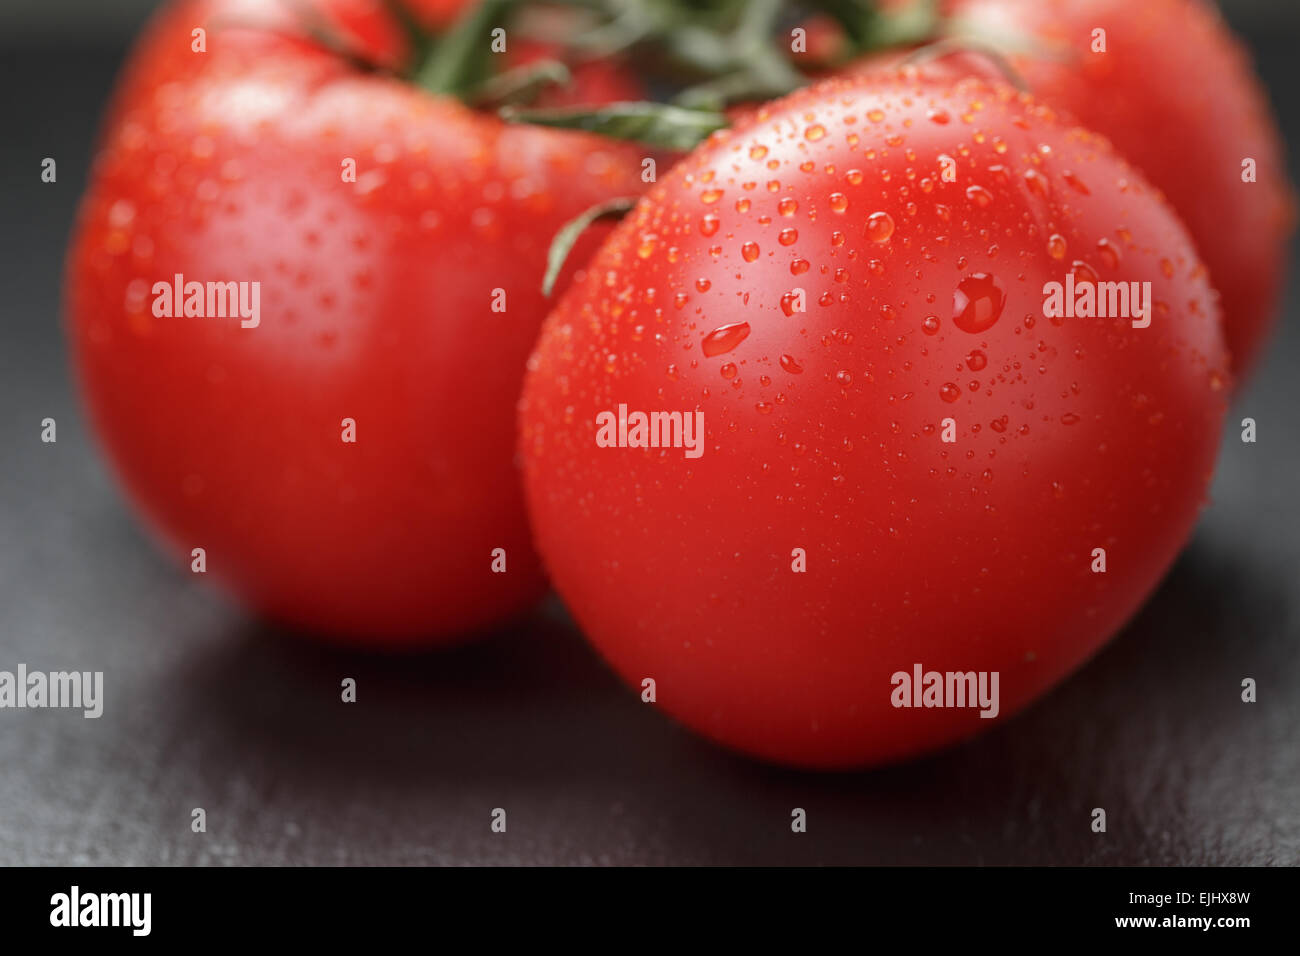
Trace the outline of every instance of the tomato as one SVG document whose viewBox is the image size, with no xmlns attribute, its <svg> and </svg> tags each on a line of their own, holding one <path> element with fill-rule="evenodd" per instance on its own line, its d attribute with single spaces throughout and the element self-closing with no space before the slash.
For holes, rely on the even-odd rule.
<svg viewBox="0 0 1300 956">
<path fill-rule="evenodd" d="M 1239 377 L 1256 363 L 1273 321 L 1295 212 L 1281 142 L 1264 92 L 1254 75 L 1246 53 L 1230 33 L 1211 4 L 1195 0 L 961 0 L 951 5 L 952 29 L 1002 49 L 1036 95 L 1110 138 L 1117 150 L 1161 188 L 1181 215 L 1210 270 L 1211 281 L 1220 294 L 1227 340 Z M 1253 160 L 1255 181 L 1243 182 L 1243 162 Z M 1093 51 L 1104 39 L 1104 52 Z"/>
<path fill-rule="evenodd" d="M 654 690 L 655 705 L 714 740 L 765 759 L 807 767 L 849 767 L 902 759 L 998 724 L 1066 676 L 1121 627 L 1163 574 L 1191 531 L 1212 473 L 1229 382 L 1216 302 L 1191 239 L 1161 196 L 1102 139 L 1008 88 L 970 79 L 951 87 L 894 77 L 831 81 L 777 102 L 697 149 L 640 201 L 546 321 L 531 360 L 519 411 L 526 491 L 537 542 L 556 587 L 595 646 L 632 686 Z M 1050 283 L 1149 282 L 1149 327 L 1133 327 L 1134 318 L 1048 318 Z M 983 708 L 894 706 L 894 696 L 914 668 L 942 673 L 998 674 L 998 704 Z M 658 419 L 653 448 L 634 413 L 682 414 L 681 420 Z M 702 415 L 703 444 L 686 431 Z"/>
<path fill-rule="evenodd" d="M 539 292 L 550 240 L 560 226 L 596 202 L 640 191 L 640 151 L 583 134 L 507 124 L 391 77 L 361 71 L 304 36 L 287 5 L 213 0 L 168 8 L 135 53 L 109 117 L 67 260 L 68 335 L 91 420 L 129 496 L 173 554 L 216 579 L 254 608 L 295 628 L 362 642 L 397 645 L 450 640 L 522 611 L 544 591 L 544 577 L 530 543 L 516 463 L 514 410 L 528 353 L 549 303 Z M 186 283 L 233 283 L 231 306 L 207 292 L 185 316 L 170 291 L 177 275 Z M 233 315 L 233 292 L 245 292 L 250 315 L 257 282 L 258 321 Z M 191 53 L 191 28 L 207 26 L 206 53 Z M 569 259 L 576 268 L 600 241 L 596 233 Z"/>
</svg>

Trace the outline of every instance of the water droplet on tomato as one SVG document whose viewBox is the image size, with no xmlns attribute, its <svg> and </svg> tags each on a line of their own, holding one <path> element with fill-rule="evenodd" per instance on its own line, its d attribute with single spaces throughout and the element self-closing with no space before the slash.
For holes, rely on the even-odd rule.
<svg viewBox="0 0 1300 956">
<path fill-rule="evenodd" d="M 739 322 L 723 325 L 706 335 L 701 344 L 702 351 L 705 356 L 712 357 L 731 351 L 751 333 L 750 325 L 746 322 Z"/>
<path fill-rule="evenodd" d="M 1036 170 L 1030 169 L 1024 172 L 1023 177 L 1030 191 L 1041 198 L 1046 198 L 1048 194 L 1048 186 L 1046 178 Z"/>
<path fill-rule="evenodd" d="M 954 293 L 953 321 L 958 328 L 970 334 L 978 334 L 993 326 L 1001 316 L 1005 303 L 1005 294 L 990 274 L 976 273 L 962 279 Z"/>
<path fill-rule="evenodd" d="M 1099 280 L 1096 272 L 1086 261 L 1080 260 L 1074 260 L 1071 266 L 1071 270 L 1075 277 L 1077 282 L 1082 282 L 1095 283 Z"/>
<path fill-rule="evenodd" d="M 1072 172 L 1067 170 L 1062 172 L 1062 177 L 1075 191 L 1085 195 L 1090 195 L 1090 189 Z"/>
<path fill-rule="evenodd" d="M 1112 270 L 1118 267 L 1120 260 L 1120 255 L 1118 250 L 1115 245 L 1106 238 L 1102 238 L 1097 242 L 1098 254 L 1105 266 Z"/>
<path fill-rule="evenodd" d="M 885 212 L 877 212 L 869 216 L 866 225 L 866 236 L 876 242 L 884 242 L 890 239 L 894 231 L 895 224 L 891 216 Z"/>
</svg>

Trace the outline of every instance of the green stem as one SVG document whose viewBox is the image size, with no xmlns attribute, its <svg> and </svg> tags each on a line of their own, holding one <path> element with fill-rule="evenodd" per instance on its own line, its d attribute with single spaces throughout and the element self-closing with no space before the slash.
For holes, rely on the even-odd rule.
<svg viewBox="0 0 1300 956">
<path fill-rule="evenodd" d="M 571 81 L 572 76 L 567 66 L 558 60 L 544 59 L 528 63 L 492 77 L 475 90 L 469 98 L 470 103 L 477 107 L 498 107 L 531 103 L 543 89 L 549 86 L 565 86 Z"/>
<path fill-rule="evenodd" d="M 460 95 L 480 84 L 490 72 L 487 68 L 491 51 L 487 41 L 492 29 L 502 25 L 505 16 L 518 0 L 483 0 L 469 6 L 446 35 L 431 45 L 422 63 L 417 65 L 413 80 L 424 89 L 437 94 Z"/>
<path fill-rule="evenodd" d="M 661 148 L 675 150 L 689 150 L 707 138 L 711 133 L 728 125 L 727 116 L 717 112 L 687 109 L 669 104 L 646 102 L 623 102 L 595 108 L 535 109 L 504 108 L 499 113 L 506 121 L 586 131 L 611 138 L 634 141 Z"/>
<path fill-rule="evenodd" d="M 633 208 L 637 201 L 636 197 L 619 197 L 593 206 L 564 225 L 554 237 L 548 251 L 547 269 L 544 276 L 542 288 L 544 296 L 549 296 L 568 256 L 581 234 L 595 222 L 603 218 L 620 218 Z"/>
</svg>

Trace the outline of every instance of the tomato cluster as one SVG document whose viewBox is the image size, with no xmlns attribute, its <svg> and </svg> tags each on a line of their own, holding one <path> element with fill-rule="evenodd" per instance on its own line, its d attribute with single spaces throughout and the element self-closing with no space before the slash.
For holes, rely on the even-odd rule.
<svg viewBox="0 0 1300 956">
<path fill-rule="evenodd" d="M 458 43 L 474 23 L 461 4 L 318 0 L 297 10 L 248 0 L 179 0 L 152 25 L 118 87 L 68 260 L 69 338 L 93 420 L 127 491 L 162 539 L 186 560 L 201 546 L 210 572 L 255 609 L 290 626 L 361 644 L 408 645 L 455 641 L 529 608 L 550 579 L 591 641 L 622 676 L 680 721 L 726 745 L 792 766 L 841 767 L 892 761 L 947 743 L 1005 719 L 1069 673 L 1123 626 L 1170 566 L 1204 503 L 1232 384 L 1257 360 L 1271 317 L 1293 211 L 1278 138 L 1250 69 L 1223 25 L 1197 0 L 955 0 L 925 38 L 942 43 L 852 59 L 825 80 L 767 102 L 755 92 L 679 162 L 652 137 L 669 125 L 712 129 L 709 110 L 628 108 L 649 84 L 617 56 L 571 61 L 568 87 L 541 91 L 534 123 L 505 123 L 481 101 L 567 49 L 556 37 L 516 45 L 490 86 L 445 88 L 448 61 L 469 47 L 424 42 L 439 31 Z M 153 290 L 183 281 L 259 284 L 261 317 L 255 328 L 204 306 L 160 312 Z M 773 89 L 799 62 L 780 65 L 745 52 L 706 93 L 739 89 L 737 61 L 764 64 L 752 90 Z M 579 225 L 641 197 L 619 225 Z M 850 26 L 829 49 L 866 50 Z M 564 256 L 554 300 L 541 287 Z M 195 26 L 213 26 L 200 52 Z"/>
</svg>

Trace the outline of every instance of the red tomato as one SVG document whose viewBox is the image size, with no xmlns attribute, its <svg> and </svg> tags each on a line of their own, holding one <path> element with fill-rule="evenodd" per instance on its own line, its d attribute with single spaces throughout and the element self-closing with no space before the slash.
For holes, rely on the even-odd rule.
<svg viewBox="0 0 1300 956">
<path fill-rule="evenodd" d="M 1190 238 L 1165 202 L 1103 140 L 1004 88 L 969 79 L 952 88 L 892 79 L 831 82 L 777 102 L 692 153 L 640 202 L 546 321 L 527 376 L 520 412 L 526 488 L 537 541 L 556 586 L 595 645 L 634 687 L 653 678 L 658 706 L 714 740 L 773 761 L 811 767 L 844 767 L 894 760 L 958 739 L 1003 720 L 1067 675 L 1117 631 L 1161 577 L 1192 529 L 1212 471 L 1228 389 L 1216 303 Z M 1045 318 L 1045 291 L 1073 274 L 1079 282 L 1149 282 L 1153 317 L 1146 329 L 1125 318 Z M 982 719 L 975 708 L 893 707 L 894 674 L 998 672 L 998 718 Z M 622 404 L 631 413 L 703 413 L 702 455 L 688 457 L 686 433 L 660 432 L 662 448 L 600 447 L 598 423 Z M 1105 573 L 1092 570 L 1104 548 Z M 956 181 L 942 178 L 949 157 Z"/>
<path fill-rule="evenodd" d="M 1220 294 L 1227 341 L 1239 378 L 1255 364 L 1273 322 L 1295 212 L 1281 142 L 1264 92 L 1254 76 L 1247 55 L 1225 27 L 1212 4 L 1192 0 L 956 0 L 951 10 L 958 33 L 969 33 L 1007 51 L 1012 65 L 1041 99 L 1073 114 L 1081 123 L 1109 137 L 1117 149 L 1166 194 L 1187 225 L 1210 270 L 1211 282 Z M 1254 159 L 1256 182 L 1243 182 L 1243 161 Z M 1103 38 L 1106 52 L 1093 52 Z"/>
<path fill-rule="evenodd" d="M 163 15 L 135 56 L 105 132 L 69 255 L 66 283 L 71 343 L 92 421 L 134 503 L 187 566 L 194 548 L 204 548 L 207 571 L 256 608 L 295 627 L 378 643 L 433 642 L 479 628 L 528 607 L 545 582 L 530 543 L 516 465 L 514 409 L 527 355 L 548 304 L 539 291 L 550 239 L 562 224 L 598 201 L 640 190 L 640 152 L 587 135 L 505 124 L 391 78 L 364 74 L 303 39 L 292 21 L 250 19 L 252 7 L 275 18 L 287 5 L 218 1 L 179 5 Z M 175 275 L 203 284 L 232 282 L 259 285 L 260 324 L 245 329 L 240 318 L 158 315 Z M 207 53 L 190 53 L 190 29 L 207 24 Z M 592 235 L 570 260 L 579 264 L 600 239 Z M 505 550 L 506 573 L 492 572 L 492 552 Z M 345 442 L 345 419 L 355 420 L 355 443 Z M 356 160 L 355 182 L 342 175 L 348 159 Z"/>
</svg>

